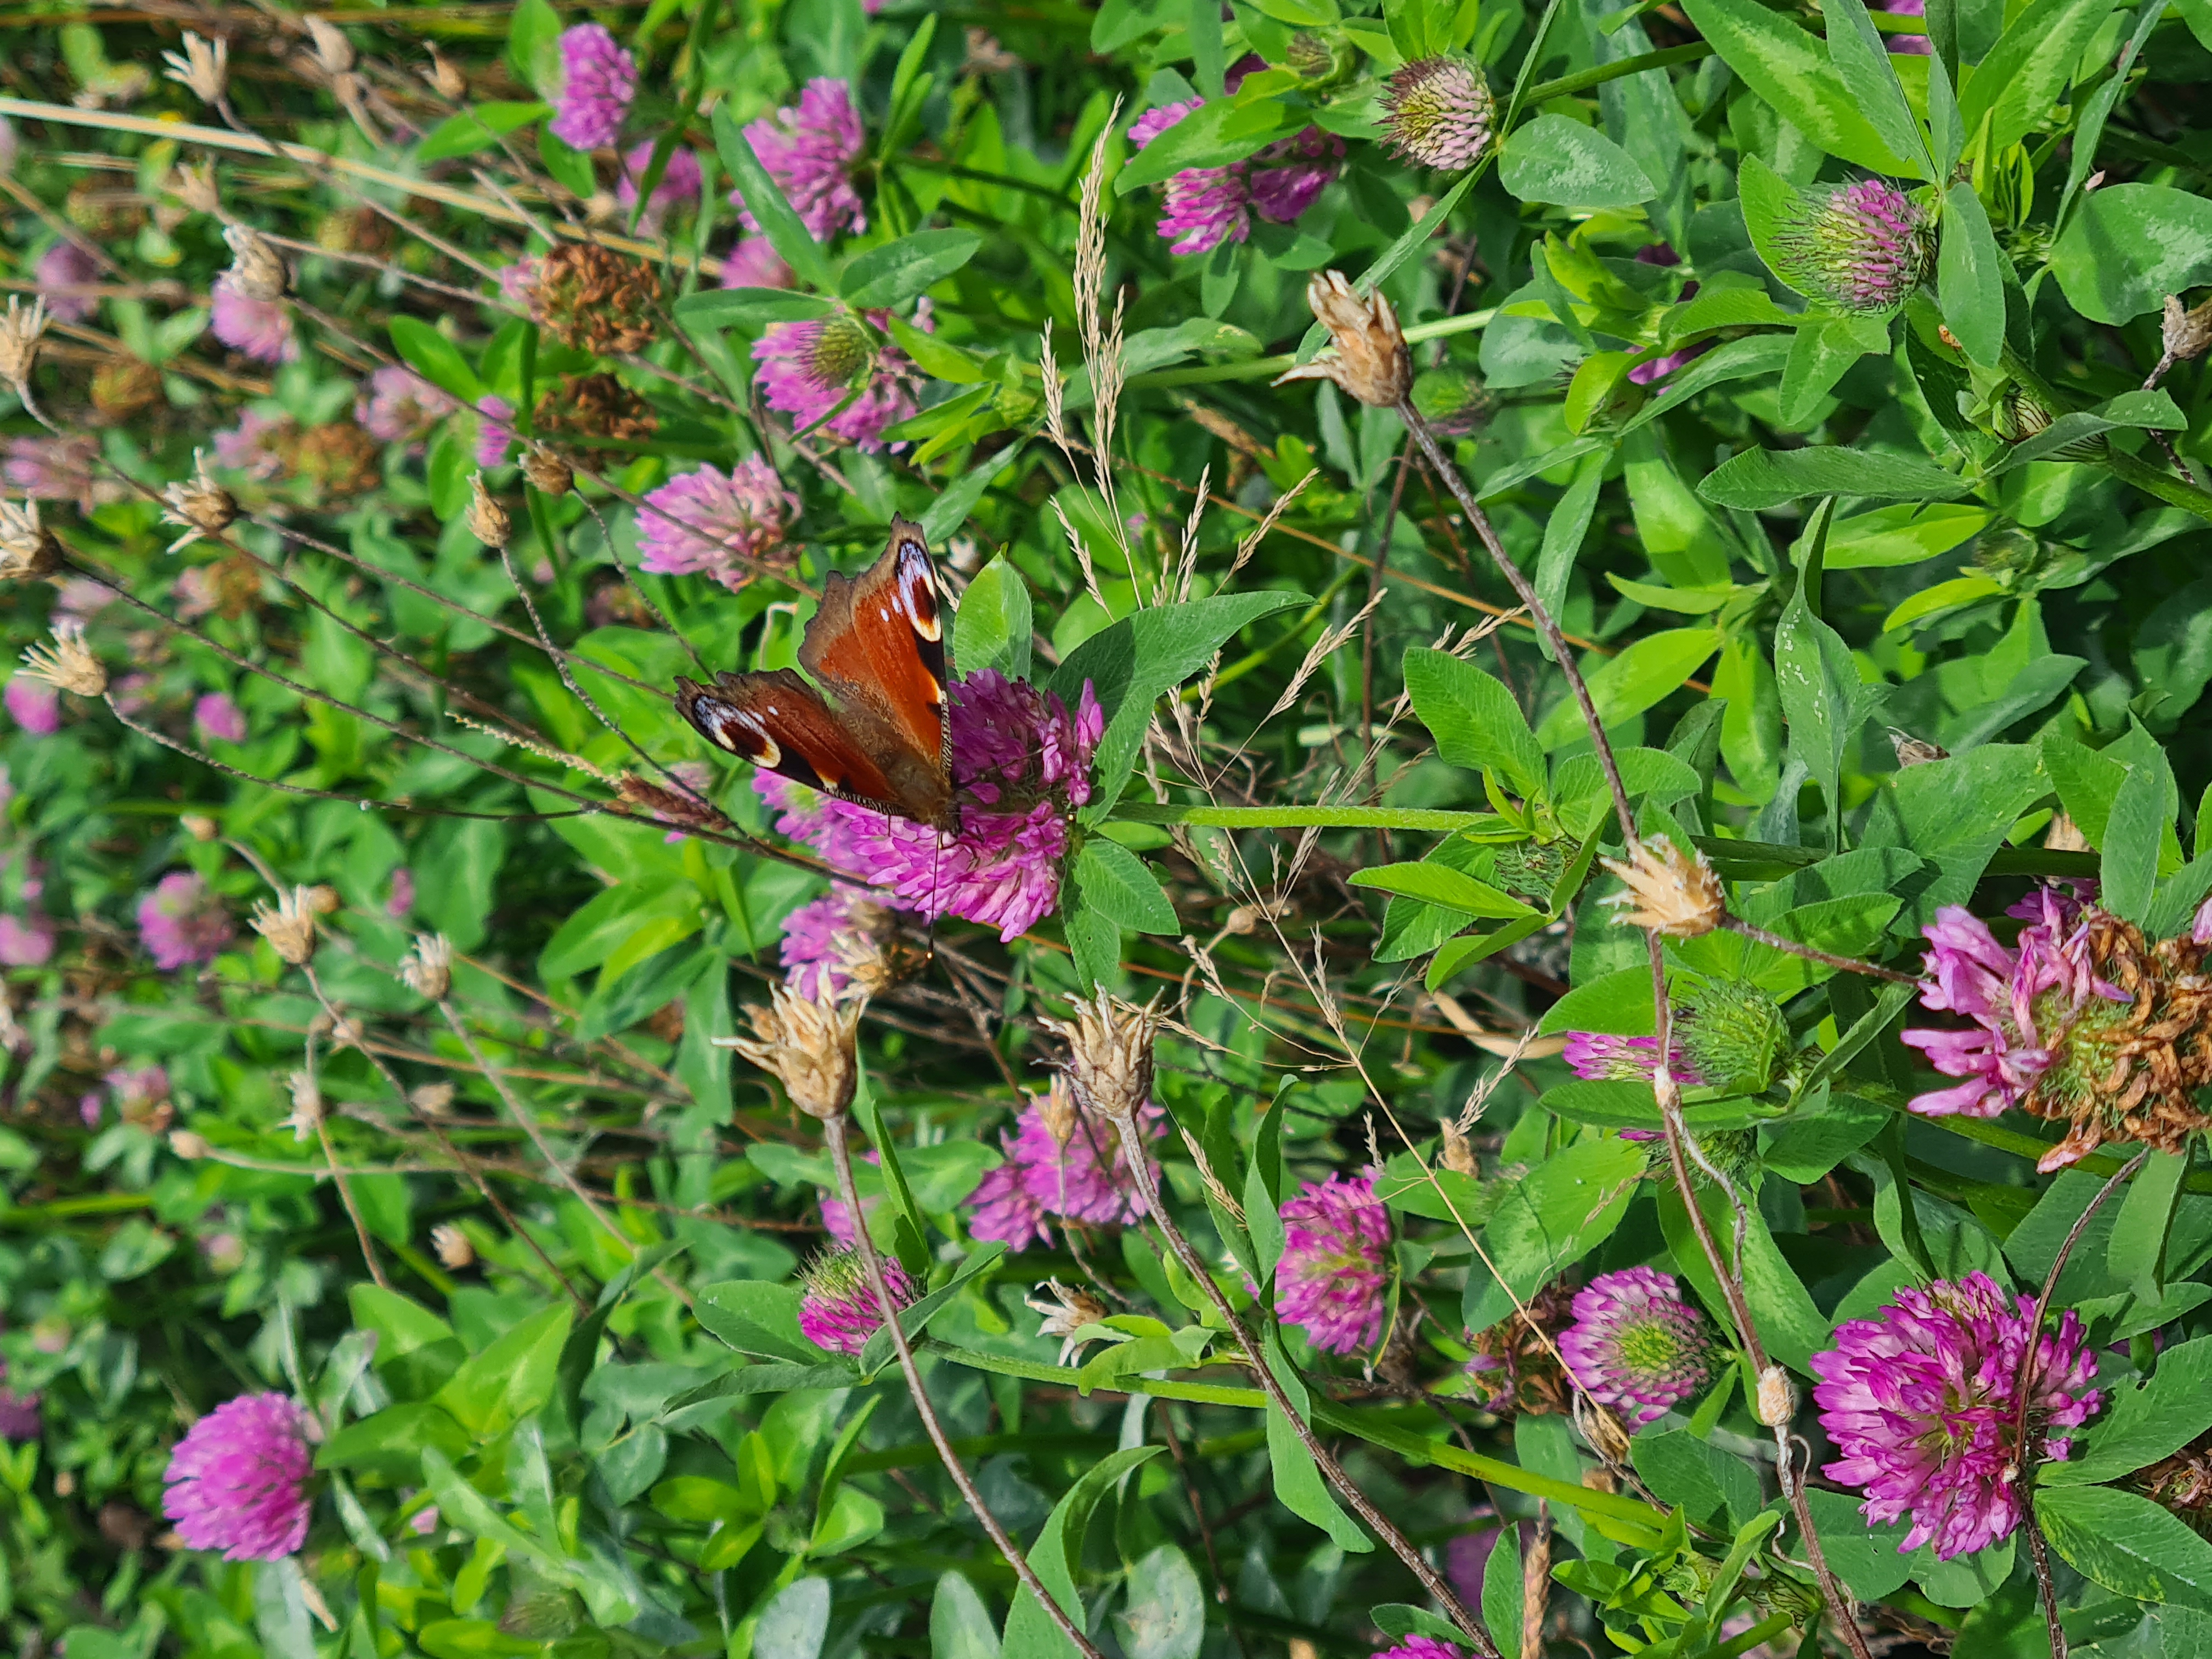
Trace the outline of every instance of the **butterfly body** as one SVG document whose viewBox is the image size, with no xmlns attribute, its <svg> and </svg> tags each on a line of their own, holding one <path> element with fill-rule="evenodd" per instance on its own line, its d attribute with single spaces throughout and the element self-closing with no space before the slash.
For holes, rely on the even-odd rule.
<svg viewBox="0 0 2212 1659">
<path fill-rule="evenodd" d="M 798 655 L 829 696 L 793 670 L 718 673 L 711 687 L 679 678 L 675 699 L 678 710 L 708 740 L 761 767 L 804 785 L 919 823 L 954 828 L 947 686 L 950 667 L 933 568 L 919 525 L 895 517 L 890 544 L 874 565 L 856 578 L 829 575 L 819 607 L 805 629 Z"/>
</svg>

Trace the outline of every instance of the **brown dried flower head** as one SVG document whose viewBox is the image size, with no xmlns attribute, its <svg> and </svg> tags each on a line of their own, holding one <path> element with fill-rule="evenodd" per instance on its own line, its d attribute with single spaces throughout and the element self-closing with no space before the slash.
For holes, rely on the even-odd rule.
<svg viewBox="0 0 2212 1659">
<path fill-rule="evenodd" d="M 167 182 L 167 187 L 186 208 L 193 212 L 215 216 L 221 211 L 220 194 L 216 182 L 215 169 L 211 162 L 198 164 L 179 163 L 173 171 Z"/>
<path fill-rule="evenodd" d="M 2212 347 L 2212 298 L 2209 298 L 2193 308 L 2185 309 L 2178 295 L 2168 295 L 2164 301 L 2162 322 L 2162 348 L 2165 356 L 2172 362 L 2188 362 L 2203 356 Z"/>
<path fill-rule="evenodd" d="M 234 258 L 228 275 L 234 290 L 256 301 L 270 301 L 283 298 L 290 287 L 291 271 L 283 258 L 269 241 L 251 228 L 235 223 L 224 227 L 223 236 Z"/>
<path fill-rule="evenodd" d="M 532 307 L 562 343 L 602 356 L 639 351 L 652 342 L 659 331 L 653 313 L 661 293 L 659 277 L 649 264 L 592 242 L 562 243 L 540 259 L 531 291 Z"/>
<path fill-rule="evenodd" d="M 118 424 L 165 401 L 161 372 L 152 365 L 133 356 L 118 353 L 104 356 L 94 373 L 88 387 L 94 408 L 106 423 Z"/>
<path fill-rule="evenodd" d="M 1098 1338 L 1078 1339 L 1075 1333 L 1107 1317 L 1109 1310 L 1100 1299 L 1081 1287 L 1071 1287 L 1054 1279 L 1037 1283 L 1025 1301 L 1028 1307 L 1043 1316 L 1037 1331 L 1040 1336 L 1060 1339 L 1061 1346 L 1056 1363 L 1063 1367 L 1080 1359 L 1084 1347 Z"/>
<path fill-rule="evenodd" d="M 168 1138 L 168 1143 L 173 1154 L 185 1161 L 197 1161 L 205 1158 L 212 1149 L 210 1142 L 203 1136 L 192 1131 L 179 1129 L 172 1131 Z"/>
<path fill-rule="evenodd" d="M 289 431 L 278 441 L 277 450 L 289 474 L 322 498 L 341 498 L 358 495 L 375 486 L 380 477 L 381 447 L 362 428 L 349 418 L 319 424 L 302 431 Z"/>
<path fill-rule="evenodd" d="M 250 925 L 265 939 L 283 961 L 294 966 L 304 965 L 314 954 L 316 934 L 316 915 L 310 888 L 295 885 L 273 905 L 265 901 L 256 902 Z"/>
<path fill-rule="evenodd" d="M 428 70 L 420 72 L 424 82 L 441 97 L 450 102 L 457 103 L 465 98 L 469 90 L 466 78 L 460 70 L 440 52 L 434 43 L 426 43 L 431 66 Z"/>
<path fill-rule="evenodd" d="M 2212 1434 L 2203 1435 L 2174 1453 L 2132 1474 L 2125 1484 L 2181 1520 L 2201 1535 L 2212 1538 Z"/>
<path fill-rule="evenodd" d="M 632 808 L 650 814 L 665 823 L 687 828 L 727 829 L 731 821 L 713 805 L 698 795 L 655 784 L 633 773 L 624 772 L 617 778 L 616 787 L 618 799 Z"/>
<path fill-rule="evenodd" d="M 493 548 L 504 547 L 512 532 L 510 515 L 487 489 L 481 471 L 471 477 L 471 500 L 465 514 L 465 524 L 471 533 L 481 543 Z"/>
<path fill-rule="evenodd" d="M 21 673 L 64 691 L 87 697 L 100 697 L 106 692 L 108 683 L 106 669 L 85 645 L 83 623 L 73 618 L 63 618 L 52 623 L 52 644 L 33 646 L 23 652 Z"/>
<path fill-rule="evenodd" d="M 335 77 L 350 73 L 355 66 L 355 52 L 351 42 L 341 29 L 324 17 L 309 15 L 303 19 L 312 42 L 315 65 L 326 76 Z"/>
<path fill-rule="evenodd" d="M 1442 1146 L 1441 1162 L 1447 1170 L 1472 1177 L 1479 1174 L 1479 1166 L 1469 1139 L 1460 1128 L 1455 1120 L 1445 1119 L 1440 1121 Z"/>
<path fill-rule="evenodd" d="M 449 1271 L 459 1272 L 474 1265 L 476 1255 L 473 1246 L 467 1236 L 457 1224 L 442 1222 L 433 1228 L 431 1237 L 434 1250 L 440 1263 Z"/>
<path fill-rule="evenodd" d="M 1070 1051 L 1066 1073 L 1079 1103 L 1124 1130 L 1124 1140 L 1135 1146 L 1133 1126 L 1139 1114 L 1150 1100 L 1154 1073 L 1153 1044 L 1160 1018 L 1157 1002 L 1139 1006 L 1101 990 L 1091 1001 L 1073 999 L 1072 1021 L 1044 1017 L 1040 1023 L 1066 1042 Z"/>
<path fill-rule="evenodd" d="M 26 390 L 35 365 L 40 343 L 49 320 L 43 298 L 34 298 L 26 308 L 17 296 L 10 295 L 4 315 L 0 317 L 0 380 L 15 387 L 20 395 Z"/>
<path fill-rule="evenodd" d="M 412 950 L 399 963 L 400 978 L 409 989 L 431 1001 L 441 1001 L 451 993 L 453 951 L 449 940 L 441 934 L 417 935 Z"/>
<path fill-rule="evenodd" d="M 548 497 L 558 498 L 568 494 L 574 486 L 574 474 L 570 465 L 551 449 L 543 445 L 536 445 L 525 451 L 520 466 L 526 481 Z"/>
<path fill-rule="evenodd" d="M 1794 1420 L 1798 1407 L 1797 1389 L 1781 1366 L 1770 1363 L 1759 1375 L 1753 1412 L 1758 1422 L 1770 1428 L 1783 1426 Z"/>
<path fill-rule="evenodd" d="M 57 538 L 41 523 L 39 502 L 28 497 L 20 504 L 0 500 L 0 579 L 27 579 L 48 576 L 60 567 L 64 552 Z"/>
<path fill-rule="evenodd" d="M 1340 271 L 1317 272 L 1310 281 L 1306 297 L 1316 317 L 1328 329 L 1332 342 L 1312 362 L 1295 367 L 1277 379 L 1277 386 L 1294 380 L 1327 379 L 1364 405 L 1394 408 L 1405 400 L 1413 380 L 1410 352 L 1391 303 L 1380 293 L 1363 299 Z"/>
<path fill-rule="evenodd" d="M 230 492 L 211 478 L 206 469 L 204 450 L 194 451 L 195 472 L 192 479 L 170 483 L 163 491 L 162 522 L 184 528 L 185 533 L 169 545 L 168 553 L 174 554 L 204 537 L 217 537 L 239 518 L 239 505 Z"/>
<path fill-rule="evenodd" d="M 858 1080 L 855 1049 L 860 1003 L 814 1000 L 781 985 L 772 986 L 770 1004 L 748 1009 L 754 1037 L 714 1037 L 714 1045 L 732 1048 L 781 1081 L 794 1105 L 805 1114 L 824 1121 L 842 1117 L 850 1107 Z"/>
<path fill-rule="evenodd" d="M 343 903 L 341 896 L 335 888 L 326 884 L 319 884 L 306 889 L 307 906 L 316 916 L 325 917 L 336 914 Z"/>
<path fill-rule="evenodd" d="M 1603 902 L 1620 911 L 1615 922 L 1639 927 L 1668 938 L 1690 939 L 1712 931 L 1726 915 L 1726 896 L 1721 880 L 1699 852 L 1680 852 L 1664 836 L 1638 842 L 1628 861 L 1605 858 L 1600 862 L 1626 885 L 1626 891 L 1607 896 Z"/>
<path fill-rule="evenodd" d="M 1567 1411 L 1571 1386 L 1554 1346 L 1555 1336 L 1573 1322 L 1571 1287 L 1557 1280 L 1539 1291 L 1525 1308 L 1469 1338 L 1473 1355 L 1467 1365 L 1472 1396 L 1494 1414 L 1560 1415 Z"/>
<path fill-rule="evenodd" d="M 220 38 L 211 42 L 188 29 L 182 37 L 183 52 L 164 52 L 161 60 L 169 66 L 164 72 L 165 77 L 184 86 L 204 104 L 218 105 L 226 98 L 228 50 L 227 38 Z"/>
<path fill-rule="evenodd" d="M 319 1127 L 325 1117 L 325 1106 L 316 1079 L 306 1070 L 295 1070 L 289 1074 L 287 1081 L 293 1109 L 280 1126 L 292 1128 L 296 1141 L 304 1141 Z"/>
<path fill-rule="evenodd" d="M 564 376 L 557 388 L 550 388 L 541 396 L 532 417 L 538 433 L 552 436 L 568 434 L 633 441 L 650 437 L 657 431 L 658 418 L 651 405 L 611 373 L 599 372 L 579 376 Z"/>
</svg>

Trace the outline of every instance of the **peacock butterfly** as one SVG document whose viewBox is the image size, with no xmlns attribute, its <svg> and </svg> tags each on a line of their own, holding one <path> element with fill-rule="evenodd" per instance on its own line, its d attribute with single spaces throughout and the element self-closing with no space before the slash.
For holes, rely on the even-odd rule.
<svg viewBox="0 0 2212 1659">
<path fill-rule="evenodd" d="M 895 516 L 888 546 L 874 564 L 855 579 L 831 573 L 817 611 L 805 627 L 797 656 L 834 702 L 792 670 L 718 673 L 711 688 L 679 677 L 674 701 L 679 711 L 710 742 L 794 781 L 921 824 L 951 828 L 952 792 L 947 696 L 948 656 L 932 561 L 920 525 Z"/>
</svg>

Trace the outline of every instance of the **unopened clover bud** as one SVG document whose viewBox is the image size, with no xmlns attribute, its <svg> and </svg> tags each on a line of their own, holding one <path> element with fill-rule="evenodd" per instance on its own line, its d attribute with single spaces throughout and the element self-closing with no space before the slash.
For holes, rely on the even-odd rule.
<svg viewBox="0 0 2212 1659">
<path fill-rule="evenodd" d="M 204 537 L 217 536 L 239 518 L 239 504 L 228 490 L 212 479 L 206 470 L 204 451 L 194 451 L 195 475 L 191 480 L 170 483 L 162 492 L 162 522 L 184 528 L 185 533 L 171 544 L 167 550 L 173 555 Z"/>
<path fill-rule="evenodd" d="M 432 1230 L 431 1238 L 435 1254 L 441 1264 L 450 1271 L 460 1271 L 472 1265 L 477 1258 L 469 1237 L 457 1224 L 441 1222 Z"/>
<path fill-rule="evenodd" d="M 450 941 L 442 935 L 426 934 L 416 937 L 412 951 L 402 959 L 399 969 L 402 980 L 410 990 L 431 1001 L 441 1001 L 450 994 L 453 951 Z"/>
<path fill-rule="evenodd" d="M 527 483 L 546 495 L 556 498 L 566 495 L 574 486 L 574 472 L 570 465 L 551 449 L 542 445 L 532 447 L 524 453 L 520 466 Z"/>
<path fill-rule="evenodd" d="M 256 301 L 271 301 L 283 298 L 290 285 L 290 270 L 273 246 L 251 228 L 234 223 L 224 228 L 224 240 L 234 253 L 234 262 L 227 276 L 232 290 Z"/>
<path fill-rule="evenodd" d="M 1363 299 L 1340 270 L 1316 273 L 1310 281 L 1306 296 L 1316 317 L 1328 329 L 1332 342 L 1312 362 L 1297 366 L 1279 377 L 1275 384 L 1310 379 L 1328 379 L 1359 402 L 1371 406 L 1395 407 L 1405 400 L 1413 379 L 1410 353 L 1393 307 L 1380 292 Z"/>
<path fill-rule="evenodd" d="M 220 832 L 220 827 L 213 817 L 202 814 L 187 813 L 179 817 L 179 827 L 195 840 L 203 842 L 214 840 Z"/>
<path fill-rule="evenodd" d="M 315 915 L 309 888 L 296 885 L 273 906 L 264 901 L 256 902 L 250 925 L 265 939 L 283 961 L 294 966 L 302 965 L 312 958 L 315 947 Z"/>
<path fill-rule="evenodd" d="M 1392 73 L 1382 94 L 1383 125 L 1389 146 L 1402 158 L 1429 167 L 1457 172 L 1473 166 L 1490 143 L 1495 124 L 1495 100 L 1479 66 L 1454 57 L 1435 57 L 1408 63 Z"/>
<path fill-rule="evenodd" d="M 1721 881 L 1700 853 L 1678 851 L 1668 838 L 1661 836 L 1637 844 L 1629 860 L 1601 860 L 1606 868 L 1623 881 L 1628 890 L 1601 901 L 1624 912 L 1614 918 L 1617 923 L 1636 926 L 1671 939 L 1699 937 L 1718 927 L 1726 915 L 1725 892 Z"/>
<path fill-rule="evenodd" d="M 38 501 L 27 498 L 20 504 L 0 501 L 0 578 L 23 579 L 48 576 L 61 566 L 63 550 L 57 538 L 41 523 Z"/>
<path fill-rule="evenodd" d="M 4 316 L 0 316 L 0 380 L 22 394 L 28 386 L 49 317 L 43 298 L 34 298 L 26 309 L 17 297 L 11 295 Z"/>
<path fill-rule="evenodd" d="M 318 916 L 326 916 L 335 914 L 342 906 L 342 898 L 335 888 L 326 884 L 320 884 L 306 890 L 307 907 Z"/>
<path fill-rule="evenodd" d="M 484 545 L 495 548 L 505 546 L 513 531 L 509 515 L 486 488 L 481 471 L 471 476 L 471 499 L 465 515 L 465 526 L 472 535 Z"/>
<path fill-rule="evenodd" d="M 1920 284 L 1933 267 L 1935 247 L 1929 221 L 1916 204 L 1887 180 L 1874 177 L 1801 199 L 1777 235 L 1782 266 L 1776 273 L 1801 291 L 1855 313 L 1876 314 L 1893 310 Z"/>
<path fill-rule="evenodd" d="M 179 1129 L 171 1132 L 168 1139 L 169 1147 L 174 1155 L 187 1161 L 197 1161 L 206 1158 L 212 1149 L 210 1142 L 203 1136 L 189 1130 Z"/>
<path fill-rule="evenodd" d="M 1078 1103 L 1117 1126 L 1135 1158 L 1135 1121 L 1151 1097 L 1154 1072 L 1153 1043 L 1159 1020 L 1157 1004 L 1136 1006 L 1101 989 L 1093 1000 L 1073 1000 L 1073 1019 L 1064 1021 L 1045 1016 L 1041 1023 L 1068 1044 L 1069 1058 L 1065 1073 Z"/>
<path fill-rule="evenodd" d="M 109 682 L 105 668 L 85 645 L 83 624 L 72 618 L 64 618 L 53 623 L 51 645 L 33 646 L 22 653 L 22 672 L 32 678 L 77 696 L 97 697 L 105 694 Z"/>
<path fill-rule="evenodd" d="M 1794 1419 L 1798 1405 L 1795 1386 L 1781 1366 L 1770 1363 L 1759 1376 L 1753 1412 L 1759 1423 L 1770 1428 L 1785 1425 Z"/>
<path fill-rule="evenodd" d="M 222 37 L 212 42 L 188 30 L 183 34 L 183 52 L 163 52 L 162 61 L 169 66 L 164 76 L 185 87 L 204 104 L 219 105 L 226 96 L 228 69 L 228 40 Z"/>
<path fill-rule="evenodd" d="M 2162 350 L 2170 362 L 2193 361 L 2212 349 L 2212 298 L 2209 298 L 2193 309 L 2185 309 L 2178 295 L 2165 299 L 2162 323 Z"/>
<path fill-rule="evenodd" d="M 755 1034 L 752 1037 L 716 1037 L 714 1045 L 733 1048 L 746 1059 L 778 1079 L 799 1111 L 824 1121 L 842 1117 L 851 1104 L 857 1082 L 856 1040 L 861 1004 L 811 1000 L 781 984 L 771 987 L 769 1005 L 747 1010 Z"/>
</svg>

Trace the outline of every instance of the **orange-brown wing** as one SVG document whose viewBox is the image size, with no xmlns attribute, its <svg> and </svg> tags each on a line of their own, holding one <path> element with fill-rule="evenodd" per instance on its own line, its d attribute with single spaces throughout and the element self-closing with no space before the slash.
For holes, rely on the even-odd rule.
<svg viewBox="0 0 2212 1659">
<path fill-rule="evenodd" d="M 719 673 L 712 689 L 679 677 L 675 700 L 679 711 L 709 741 L 761 767 L 811 787 L 852 798 L 887 811 L 898 811 L 897 795 L 878 763 L 863 749 L 819 694 L 793 671 L 784 669 L 768 672 Z"/>
<path fill-rule="evenodd" d="M 874 565 L 855 580 L 832 574 L 825 581 L 822 603 L 804 633 L 799 660 L 842 702 L 862 703 L 876 712 L 915 757 L 949 772 L 946 687 L 948 666 L 942 617 L 933 568 L 919 525 L 895 517 L 890 544 Z"/>
</svg>

